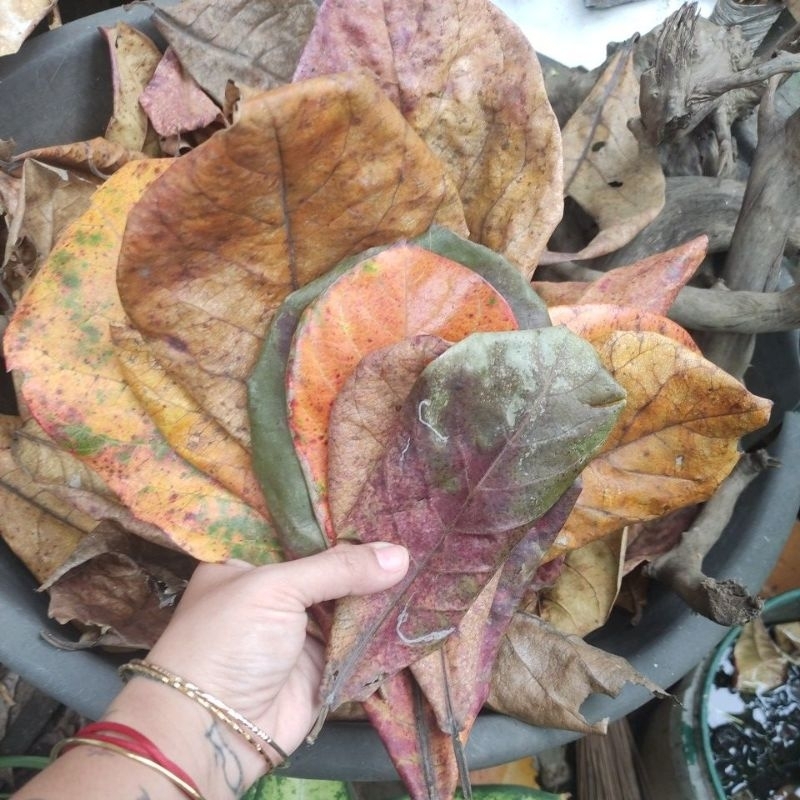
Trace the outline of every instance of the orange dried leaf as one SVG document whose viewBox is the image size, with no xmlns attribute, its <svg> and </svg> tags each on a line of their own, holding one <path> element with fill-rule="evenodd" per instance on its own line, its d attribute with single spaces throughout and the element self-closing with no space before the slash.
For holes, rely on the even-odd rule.
<svg viewBox="0 0 800 800">
<path fill-rule="evenodd" d="M 736 379 L 704 358 L 697 348 L 663 334 L 679 327 L 657 315 L 638 313 L 636 330 L 630 330 L 614 306 L 579 306 L 568 310 L 554 309 L 553 316 L 594 345 L 603 364 L 627 393 L 627 405 L 601 452 L 582 473 L 584 489 L 573 512 L 556 541 L 555 552 L 578 547 L 631 523 L 660 517 L 676 509 L 707 500 L 739 459 L 739 438 L 767 424 L 772 402 L 752 394 Z"/>
<path fill-rule="evenodd" d="M 250 442 L 245 386 L 273 312 L 289 292 L 311 281 L 345 258 L 372 246 L 423 233 L 435 222 L 463 231 L 463 211 L 442 167 L 369 76 L 346 73 L 264 92 L 244 104 L 239 121 L 174 162 L 163 178 L 149 188 L 129 214 L 117 279 L 124 308 L 159 360 L 218 422 L 246 447 Z"/>
<path fill-rule="evenodd" d="M 287 399 L 294 440 L 320 523 L 329 536 L 334 536 L 327 506 L 328 431 L 333 401 L 365 354 L 419 334 L 430 334 L 454 343 L 476 331 L 509 331 L 517 327 L 513 313 L 504 298 L 485 280 L 468 268 L 414 245 L 398 245 L 362 262 L 340 278 L 305 311 L 295 334 L 293 353 L 287 369 Z"/>
<path fill-rule="evenodd" d="M 633 264 L 609 270 L 593 282 L 533 282 L 534 289 L 548 305 L 573 305 L 595 303 L 634 307 L 641 310 L 665 315 L 683 286 L 688 282 L 702 262 L 706 254 L 709 237 L 702 235 L 667 251 L 644 258 Z"/>
<path fill-rule="evenodd" d="M 69 228 L 18 306 L 3 340 L 8 365 L 19 374 L 22 396 L 37 420 L 53 439 L 88 463 L 136 516 L 163 529 L 174 543 L 199 559 L 216 560 L 235 555 L 255 561 L 275 560 L 279 552 L 266 519 L 173 453 L 126 384 L 115 357 L 108 326 L 126 321 L 116 289 L 116 266 L 126 215 L 145 187 L 163 173 L 169 162 L 148 159 L 125 166 L 97 190 L 89 210 Z"/>
</svg>

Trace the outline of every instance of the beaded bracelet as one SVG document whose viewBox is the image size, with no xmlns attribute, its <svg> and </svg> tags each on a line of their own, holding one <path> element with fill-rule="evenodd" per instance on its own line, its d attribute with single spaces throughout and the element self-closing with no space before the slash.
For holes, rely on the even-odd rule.
<svg viewBox="0 0 800 800">
<path fill-rule="evenodd" d="M 282 766 L 288 766 L 289 755 L 273 740 L 271 736 L 255 724 L 221 701 L 192 683 L 158 665 L 137 658 L 119 667 L 119 674 L 126 680 L 133 675 L 139 675 L 172 687 L 196 702 L 215 716 L 248 741 L 266 761 L 270 771 L 277 766 L 263 747 L 262 742 L 274 750 L 282 760 Z"/>
<path fill-rule="evenodd" d="M 204 800 L 194 781 L 178 766 L 164 755 L 152 741 L 131 727 L 116 722 L 102 721 L 85 726 L 73 736 L 66 738 L 56 744 L 51 751 L 51 760 L 55 760 L 58 756 L 69 749 L 81 745 L 94 746 L 120 755 L 150 768 L 160 774 L 176 786 L 184 795 L 192 800 Z"/>
</svg>

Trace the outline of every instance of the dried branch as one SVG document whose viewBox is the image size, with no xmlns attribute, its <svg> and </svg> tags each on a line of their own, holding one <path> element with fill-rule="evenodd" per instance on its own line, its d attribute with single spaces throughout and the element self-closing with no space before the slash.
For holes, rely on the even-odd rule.
<svg viewBox="0 0 800 800">
<path fill-rule="evenodd" d="M 785 121 L 775 113 L 774 100 L 779 80 L 773 77 L 760 105 L 758 124 L 758 143 L 743 201 L 721 276 L 730 289 L 736 290 L 772 292 L 777 286 L 784 250 L 800 199 L 800 108 Z M 741 379 L 750 363 L 754 344 L 753 334 L 716 334 L 700 343 L 705 356 L 732 375 Z"/>
<path fill-rule="evenodd" d="M 702 562 L 731 519 L 735 504 L 742 492 L 758 474 L 768 467 L 778 466 L 778 462 L 763 449 L 751 454 L 744 454 L 734 469 L 703 507 L 692 526 L 684 533 L 678 546 L 649 563 L 646 568 L 646 573 L 668 586 L 680 596 L 691 608 L 718 623 L 727 626 L 745 623 L 759 613 L 762 604 L 759 598 L 750 595 L 744 587 L 731 579 L 719 580 L 706 576 L 702 570 Z"/>
</svg>

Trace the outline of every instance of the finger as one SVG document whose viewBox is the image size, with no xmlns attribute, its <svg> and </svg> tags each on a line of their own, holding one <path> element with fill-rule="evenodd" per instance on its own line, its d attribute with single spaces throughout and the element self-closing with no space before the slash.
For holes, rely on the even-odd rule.
<svg viewBox="0 0 800 800">
<path fill-rule="evenodd" d="M 360 545 L 340 544 L 330 549 L 308 557 L 276 565 L 279 569 L 272 568 L 272 577 L 282 586 L 284 591 L 296 598 L 306 607 L 322 601 L 336 599 L 349 595 L 370 594 L 393 586 L 405 576 L 410 562 L 407 549 L 401 545 L 379 542 Z"/>
</svg>

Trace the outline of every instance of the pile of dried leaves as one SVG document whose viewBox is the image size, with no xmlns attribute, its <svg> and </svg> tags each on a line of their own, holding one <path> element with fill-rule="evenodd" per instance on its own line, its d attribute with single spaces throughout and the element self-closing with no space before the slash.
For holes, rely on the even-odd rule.
<svg viewBox="0 0 800 800">
<path fill-rule="evenodd" d="M 671 583 L 696 608 L 725 623 L 748 617 L 759 605 L 737 585 L 705 579 L 701 557 L 726 522 L 724 507 L 769 460 L 762 452 L 741 456 L 739 438 L 766 425 L 772 406 L 740 383 L 754 332 L 797 325 L 794 293 L 772 293 L 797 206 L 796 118 L 776 112 L 774 73 L 797 68 L 792 55 L 761 56 L 736 33 L 699 18 L 690 3 L 655 32 L 622 45 L 596 73 L 542 68 L 520 30 L 486 0 L 411 5 L 407 2 L 250 3 L 235 13 L 210 1 L 188 0 L 153 17 L 170 46 L 163 55 L 142 33 L 122 23 L 106 31 L 113 65 L 115 111 L 103 138 L 14 155 L 0 185 L 9 230 L 3 268 L 4 356 L 17 384 L 20 414 L 0 418 L 0 490 L 4 503 L 3 536 L 50 592 L 52 616 L 83 627 L 82 645 L 148 646 L 162 629 L 196 559 L 244 558 L 256 564 L 301 556 L 341 539 L 403 541 L 413 552 L 409 576 L 391 591 L 314 610 L 329 649 L 323 696 L 328 709 L 355 701 L 379 731 L 414 797 L 450 796 L 466 773 L 461 748 L 484 704 L 537 725 L 592 731 L 578 710 L 590 692 L 616 693 L 627 680 L 651 685 L 621 660 L 590 648 L 581 637 L 605 623 L 626 575 L 648 572 Z M 760 107 L 758 146 L 746 184 L 702 175 L 738 168 L 729 123 Z M 702 189 L 736 197 L 737 225 L 685 211 Z M 708 251 L 727 253 L 719 269 L 731 292 L 699 286 L 714 265 Z M 713 328 L 727 314 L 736 333 L 688 334 Z M 704 70 L 711 48 L 716 59 L 712 87 Z M 757 304 L 745 319 L 736 303 Z M 719 159 L 706 158 L 713 134 Z"/>
</svg>

